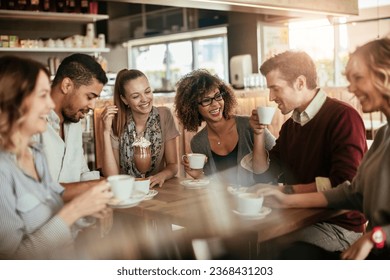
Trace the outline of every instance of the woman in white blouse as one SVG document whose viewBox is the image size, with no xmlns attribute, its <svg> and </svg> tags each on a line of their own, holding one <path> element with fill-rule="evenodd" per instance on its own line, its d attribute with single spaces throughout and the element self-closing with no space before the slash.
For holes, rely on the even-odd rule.
<svg viewBox="0 0 390 280">
<path fill-rule="evenodd" d="M 106 182 L 102 182 L 64 205 L 62 198 L 64 190 L 61 186 L 51 178 L 44 155 L 40 147 L 29 142 L 32 135 L 45 131 L 47 124 L 47 117 L 54 104 L 50 96 L 50 86 L 49 75 L 45 67 L 41 64 L 32 60 L 20 58 L 13 56 L 5 56 L 0 59 L 0 225 L 0 259 L 31 259 L 70 258 L 74 257 L 73 241 L 77 229 L 74 223 L 80 218 L 91 215 L 101 218 L 105 213 L 108 202 L 112 195 Z"/>
</svg>

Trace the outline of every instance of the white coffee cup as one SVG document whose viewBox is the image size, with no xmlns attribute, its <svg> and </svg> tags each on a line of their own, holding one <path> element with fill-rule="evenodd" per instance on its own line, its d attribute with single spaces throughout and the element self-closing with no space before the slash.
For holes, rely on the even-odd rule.
<svg viewBox="0 0 390 280">
<path fill-rule="evenodd" d="M 183 161 L 185 158 L 187 159 L 189 163 L 189 167 L 192 169 L 202 169 L 206 161 L 206 155 L 198 153 L 188 153 L 190 154 L 183 155 L 182 157 Z"/>
<path fill-rule="evenodd" d="M 148 194 L 150 187 L 150 179 L 140 178 L 136 178 L 134 184 L 134 191 L 140 193 L 144 194 Z"/>
<path fill-rule="evenodd" d="M 237 195 L 237 211 L 242 214 L 253 215 L 259 214 L 263 204 L 264 198 L 263 196 L 259 196 L 255 193 L 242 193 Z"/>
<path fill-rule="evenodd" d="M 127 175 L 114 175 L 108 177 L 107 180 L 111 187 L 111 191 L 112 191 L 115 198 L 121 201 L 128 199 L 129 199 L 132 194 L 134 186 L 134 182 L 135 178 L 133 176 Z"/>
<path fill-rule="evenodd" d="M 105 34 L 102 34 L 102 33 L 98 35 L 98 44 L 97 44 L 99 48 L 105 48 L 106 46 L 105 38 Z"/>
<path fill-rule="evenodd" d="M 271 124 L 276 108 L 275 107 L 259 106 L 261 107 L 257 107 L 257 112 L 260 124 L 268 125 Z"/>
<path fill-rule="evenodd" d="M 86 37 L 88 37 L 94 39 L 95 37 L 95 24 L 93 23 L 88 23 L 86 27 Z"/>
</svg>

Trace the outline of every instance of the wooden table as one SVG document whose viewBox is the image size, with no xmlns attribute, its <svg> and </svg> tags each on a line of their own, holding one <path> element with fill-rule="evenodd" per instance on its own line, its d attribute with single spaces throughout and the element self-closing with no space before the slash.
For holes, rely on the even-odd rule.
<svg viewBox="0 0 390 280">
<path fill-rule="evenodd" d="M 157 188 L 158 193 L 152 200 L 144 201 L 134 207 L 123 209 L 114 209 L 114 225 L 109 235 L 101 238 L 99 228 L 87 230 L 78 237 L 77 247 L 82 253 L 86 252 L 89 259 L 194 259 L 196 254 L 193 242 L 196 238 L 201 242 L 221 242 L 222 247 L 235 259 L 254 259 L 263 258 L 263 253 L 269 251 L 267 247 L 270 240 L 326 219 L 340 213 L 340 211 L 324 209 L 272 209 L 271 213 L 262 220 L 246 220 L 233 213 L 235 206 L 235 196 L 229 193 L 226 186 L 212 181 L 202 189 L 189 189 L 180 183 L 185 178 L 174 178 L 165 182 L 162 188 Z M 172 224 L 183 226 L 184 229 L 176 231 L 172 229 Z M 219 259 L 219 256 L 212 256 L 211 259 Z"/>
<path fill-rule="evenodd" d="M 165 182 L 162 188 L 155 189 L 159 192 L 152 200 L 142 202 L 137 206 L 125 209 L 116 209 L 116 211 L 130 216 L 137 216 L 163 223 L 164 224 L 175 224 L 185 227 L 192 237 L 192 238 L 216 236 L 222 237 L 229 236 L 241 231 L 252 231 L 258 233 L 259 242 L 266 241 L 330 218 L 341 213 L 342 211 L 326 209 L 272 209 L 271 213 L 263 219 L 255 220 L 247 220 L 233 213 L 235 201 L 234 196 L 227 191 L 227 187 L 212 181 L 205 187 L 197 189 L 189 189 L 179 183 L 185 178 L 174 178 Z"/>
</svg>

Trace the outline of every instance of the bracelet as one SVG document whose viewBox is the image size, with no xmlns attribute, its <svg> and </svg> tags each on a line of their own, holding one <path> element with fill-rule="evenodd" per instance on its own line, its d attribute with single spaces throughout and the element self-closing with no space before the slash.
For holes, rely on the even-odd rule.
<svg viewBox="0 0 390 280">
<path fill-rule="evenodd" d="M 295 192 L 293 188 L 293 185 L 284 185 L 283 193 L 288 194 L 294 194 Z"/>
</svg>

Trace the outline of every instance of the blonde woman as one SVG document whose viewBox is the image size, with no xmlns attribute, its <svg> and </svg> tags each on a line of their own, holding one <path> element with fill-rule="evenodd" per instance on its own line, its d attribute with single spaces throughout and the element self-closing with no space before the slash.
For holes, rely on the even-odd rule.
<svg viewBox="0 0 390 280">
<path fill-rule="evenodd" d="M 47 127 L 47 116 L 54 107 L 54 103 L 50 96 L 50 84 L 48 71 L 43 65 L 32 60 L 9 56 L 0 57 L 0 224 L 0 259 L 48 259 L 71 258 L 76 256 L 72 246 L 77 230 L 75 223 L 79 218 L 91 215 L 102 218 L 107 210 L 107 204 L 112 195 L 106 182 L 99 183 L 64 205 L 63 198 L 65 189 L 58 183 L 51 178 L 45 156 L 41 147 L 30 143 L 32 135 L 45 131 Z"/>
</svg>

